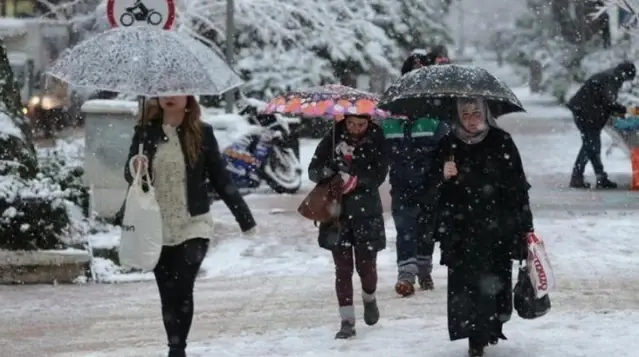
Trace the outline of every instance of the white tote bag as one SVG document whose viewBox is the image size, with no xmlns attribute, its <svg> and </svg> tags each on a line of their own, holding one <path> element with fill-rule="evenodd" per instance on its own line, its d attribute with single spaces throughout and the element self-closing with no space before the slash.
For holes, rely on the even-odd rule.
<svg viewBox="0 0 639 357">
<path fill-rule="evenodd" d="M 527 237 L 528 250 L 527 263 L 529 275 L 537 298 L 542 298 L 555 288 L 555 279 L 552 267 L 543 240 L 534 233 L 529 233 Z"/>
<path fill-rule="evenodd" d="M 150 182 L 148 168 L 141 172 L 137 172 L 130 187 L 126 198 L 119 252 L 120 266 L 127 268 L 132 268 L 150 271 L 154 269 L 159 259 L 163 244 L 162 219 L 159 206 L 155 197 L 155 191 Z M 142 186 L 145 179 L 149 189 L 145 193 Z"/>
</svg>

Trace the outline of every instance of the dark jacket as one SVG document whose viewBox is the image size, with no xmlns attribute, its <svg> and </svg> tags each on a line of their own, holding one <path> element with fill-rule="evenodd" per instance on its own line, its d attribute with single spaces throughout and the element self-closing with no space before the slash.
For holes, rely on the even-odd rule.
<svg viewBox="0 0 639 357">
<path fill-rule="evenodd" d="M 584 83 L 567 104 L 568 108 L 574 113 L 577 126 L 582 130 L 602 130 L 610 116 L 616 113 L 625 113 L 626 108 L 617 102 L 617 97 L 624 81 L 632 80 L 637 72 L 633 63 L 622 63 L 616 67 L 596 74 L 592 76 Z"/>
<path fill-rule="evenodd" d="M 426 180 L 432 154 L 440 139 L 449 132 L 449 126 L 439 118 L 433 117 L 431 118 L 391 119 L 383 120 L 382 125 L 389 153 L 391 194 L 394 202 L 403 205 L 412 205 L 416 196 L 430 185 Z M 424 55 L 415 53 L 405 60 L 401 70 L 403 74 L 410 72 L 415 61 L 418 60 L 425 66 L 435 65 L 439 54 L 434 51 Z"/>
<path fill-rule="evenodd" d="M 390 172 L 389 179 L 391 186 L 391 195 L 393 199 L 404 204 L 411 204 L 416 196 L 430 185 L 427 181 L 431 158 L 440 139 L 449 132 L 449 127 L 445 122 L 434 118 L 402 119 L 394 119 L 390 118 L 382 122 L 390 164 Z"/>
<path fill-rule="evenodd" d="M 220 152 L 212 127 L 202 122 L 202 148 L 201 153 L 196 163 L 193 167 L 186 162 L 186 184 L 188 211 L 193 216 L 204 214 L 210 211 L 210 201 L 208 193 L 208 184 L 213 187 L 235 217 L 242 231 L 247 231 L 256 225 L 255 221 L 249 208 L 232 181 Z M 149 160 L 149 171 L 153 176 L 153 161 L 159 142 L 169 140 L 163 131 L 161 120 L 151 120 L 147 125 L 136 125 L 124 173 L 125 178 L 130 185 L 133 179 L 128 164 L 132 157 L 138 153 L 139 144 L 144 144 L 144 154 Z M 177 131 L 184 152 L 183 132 L 179 126 Z"/>
<path fill-rule="evenodd" d="M 342 200 L 340 220 L 343 240 L 347 240 L 351 243 L 366 243 L 376 250 L 382 250 L 385 246 L 385 236 L 383 228 L 383 210 L 379 191 L 379 187 L 385 180 L 388 170 L 388 164 L 383 134 L 380 128 L 376 124 L 371 124 L 361 144 L 357 145 L 353 155 L 350 174 L 358 178 L 357 187 L 349 193 L 343 195 Z M 336 173 L 331 168 L 333 160 L 336 155 L 332 129 L 320 142 L 309 165 L 309 180 L 318 183 L 331 179 Z M 335 135 L 335 143 L 338 144 L 342 141 L 350 142 L 343 122 L 334 125 Z M 329 249 L 334 248 L 332 244 L 328 244 L 322 237 L 325 226 L 320 226 L 320 246 Z M 376 226 L 381 226 L 381 229 L 372 229 Z"/>
<path fill-rule="evenodd" d="M 441 263 L 448 266 L 447 303 L 449 336 L 452 341 L 473 336 L 487 340 L 490 335 L 501 331 L 501 324 L 509 320 L 512 310 L 512 259 L 522 260 L 526 245 L 525 236 L 533 227 L 528 194 L 530 186 L 527 182 L 518 151 L 510 135 L 501 129 L 491 128 L 484 140 L 472 145 L 465 143 L 451 133 L 441 140 L 430 170 L 431 181 L 441 181 L 440 188 L 438 227 L 440 233 Z M 443 179 L 443 165 L 453 155 L 459 174 L 448 180 Z"/>
</svg>

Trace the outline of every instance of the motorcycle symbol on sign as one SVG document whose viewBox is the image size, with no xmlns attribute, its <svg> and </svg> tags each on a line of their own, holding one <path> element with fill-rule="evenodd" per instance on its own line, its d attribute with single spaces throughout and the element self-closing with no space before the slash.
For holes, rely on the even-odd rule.
<svg viewBox="0 0 639 357">
<path fill-rule="evenodd" d="M 146 22 L 151 25 L 159 25 L 163 20 L 162 14 L 154 9 L 150 9 L 144 5 L 141 0 L 136 0 L 133 6 L 125 8 L 126 12 L 120 16 L 120 22 L 122 26 L 127 27 L 131 26 L 135 22 Z"/>
</svg>

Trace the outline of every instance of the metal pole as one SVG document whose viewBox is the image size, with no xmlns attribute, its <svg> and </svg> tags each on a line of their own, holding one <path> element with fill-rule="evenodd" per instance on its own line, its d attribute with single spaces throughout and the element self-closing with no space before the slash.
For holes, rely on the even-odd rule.
<svg viewBox="0 0 639 357">
<path fill-rule="evenodd" d="M 459 35 L 459 55 L 460 57 L 464 55 L 465 49 L 465 34 L 464 15 L 464 11 L 463 0 L 459 0 L 458 3 L 458 17 Z"/>
<path fill-rule="evenodd" d="M 226 55 L 227 63 L 233 68 L 234 56 L 234 35 L 235 31 L 234 14 L 234 0 L 226 0 Z M 235 100 L 235 95 L 236 89 L 228 91 L 229 92 L 225 93 L 226 109 L 226 113 L 232 113 L 234 108 Z"/>
</svg>

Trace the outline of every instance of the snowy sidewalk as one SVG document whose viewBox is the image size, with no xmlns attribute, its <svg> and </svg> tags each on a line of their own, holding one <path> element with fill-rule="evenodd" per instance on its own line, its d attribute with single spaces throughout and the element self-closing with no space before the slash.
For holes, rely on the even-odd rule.
<svg viewBox="0 0 639 357">
<path fill-rule="evenodd" d="M 405 355 L 427 357 L 465 357 L 465 342 L 449 343 L 446 331 L 445 294 L 446 290 L 445 269 L 437 264 L 434 271 L 436 291 L 419 293 L 410 299 L 397 298 L 392 290 L 395 277 L 395 234 L 392 219 L 387 219 L 388 248 L 380 254 L 378 268 L 380 277 L 378 295 L 382 316 L 379 326 L 369 327 L 360 322 L 356 341 L 334 341 L 333 337 L 339 322 L 333 288 L 333 269 L 329 253 L 316 246 L 316 228 L 294 212 L 304 193 L 296 195 L 254 195 L 247 198 L 260 225 L 260 236 L 250 239 L 239 236 L 233 217 L 221 204 L 214 205 L 213 215 L 218 223 L 215 240 L 203 267 L 204 276 L 196 285 L 196 314 L 188 357 L 384 357 Z M 573 191 L 565 188 L 580 139 L 571 123 L 557 115 L 557 108 L 546 108 L 541 113 L 531 109 L 529 117 L 518 115 L 500 119 L 500 125 L 512 132 L 521 153 L 532 184 L 536 230 L 547 242 L 558 282 L 558 290 L 552 294 L 553 311 L 537 321 L 524 321 L 514 315 L 504 332 L 510 339 L 487 351 L 487 357 L 598 357 L 605 356 L 634 357 L 639 346 L 634 331 L 639 323 L 639 248 L 635 242 L 639 215 L 636 194 L 624 191 L 606 192 Z M 163 357 L 165 341 L 156 286 L 152 281 L 127 284 L 60 286 L 0 286 L 0 354 L 15 357 Z M 629 174 L 629 160 L 620 152 L 615 152 L 603 162 L 618 177 Z M 385 185 L 383 195 L 388 212 L 388 191 Z"/>
</svg>

